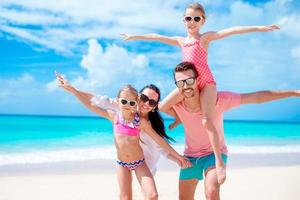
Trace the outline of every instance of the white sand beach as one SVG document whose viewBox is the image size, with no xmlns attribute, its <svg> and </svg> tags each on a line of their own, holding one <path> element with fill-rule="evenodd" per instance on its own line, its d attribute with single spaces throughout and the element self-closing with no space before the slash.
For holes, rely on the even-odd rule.
<svg viewBox="0 0 300 200">
<path fill-rule="evenodd" d="M 16 175 L 0 176 L 0 185 L 1 191 L 0 200 L 18 200 L 22 199 L 35 200 L 90 200 L 118 199 L 118 188 L 116 176 L 114 172 L 100 173 L 94 173 L 81 172 L 79 173 L 66 173 L 60 174 L 54 173 L 31 175 Z M 273 200 L 298 200 L 300 196 L 299 184 L 300 180 L 300 165 L 295 166 L 278 166 L 264 167 L 238 168 L 228 169 L 227 182 L 222 186 L 221 197 L 225 200 L 258 200 L 262 199 Z M 178 199 L 178 170 L 172 169 L 168 171 L 162 170 L 158 171 L 156 178 L 157 186 L 159 193 L 159 199 L 166 200 Z M 143 199 L 138 184 L 134 178 L 134 199 Z M 203 189 L 203 182 L 199 183 L 196 199 L 205 199 Z"/>
</svg>

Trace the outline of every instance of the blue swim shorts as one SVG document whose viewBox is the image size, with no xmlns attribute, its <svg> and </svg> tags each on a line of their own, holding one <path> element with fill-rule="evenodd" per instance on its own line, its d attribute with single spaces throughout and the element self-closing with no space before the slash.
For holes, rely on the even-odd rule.
<svg viewBox="0 0 300 200">
<path fill-rule="evenodd" d="M 180 170 L 180 175 L 179 179 L 181 180 L 185 180 L 194 179 L 203 180 L 203 175 L 206 171 L 208 169 L 212 167 L 215 167 L 215 158 L 214 153 L 213 153 L 206 156 L 198 157 L 187 157 L 189 160 L 193 165 L 192 167 Z M 227 162 L 227 155 L 223 154 L 221 156 L 224 163 L 226 164 Z"/>
</svg>

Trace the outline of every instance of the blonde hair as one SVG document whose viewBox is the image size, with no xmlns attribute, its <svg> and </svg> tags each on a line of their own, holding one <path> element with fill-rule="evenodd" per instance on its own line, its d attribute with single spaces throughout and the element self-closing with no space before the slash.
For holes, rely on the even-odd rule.
<svg viewBox="0 0 300 200">
<path fill-rule="evenodd" d="M 202 13 L 202 17 L 203 17 L 205 21 L 206 19 L 206 17 L 204 7 L 199 3 L 193 3 L 189 4 L 186 8 L 185 11 L 188 9 L 192 9 L 200 11 Z"/>
<path fill-rule="evenodd" d="M 130 84 L 123 86 L 119 91 L 117 97 L 120 97 L 120 94 L 123 92 L 128 92 L 133 95 L 136 96 L 136 100 L 138 97 L 138 93 L 136 89 L 132 86 Z"/>
</svg>

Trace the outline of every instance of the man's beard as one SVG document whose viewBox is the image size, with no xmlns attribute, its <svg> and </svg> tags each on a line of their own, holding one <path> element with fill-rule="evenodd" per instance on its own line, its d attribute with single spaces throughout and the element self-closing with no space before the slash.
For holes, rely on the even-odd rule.
<svg viewBox="0 0 300 200">
<path fill-rule="evenodd" d="M 185 88 L 187 89 L 183 89 L 182 92 L 182 93 L 185 98 L 190 98 L 194 97 L 195 93 L 194 94 L 194 89 L 192 88 Z M 189 90 L 190 90 L 187 94 L 185 91 Z"/>
</svg>

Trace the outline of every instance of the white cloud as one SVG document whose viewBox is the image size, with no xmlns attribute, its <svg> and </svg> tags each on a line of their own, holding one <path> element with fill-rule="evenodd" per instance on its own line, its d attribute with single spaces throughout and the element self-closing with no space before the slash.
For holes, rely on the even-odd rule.
<svg viewBox="0 0 300 200">
<path fill-rule="evenodd" d="M 37 11 L 35 10 L 20 10 L 22 11 L 16 10 L 12 10 L 5 8 L 1 8 L 0 6 L 0 17 L 4 20 L 14 24 L 21 25 L 29 25 L 27 24 L 34 25 L 63 25 L 67 23 L 63 17 L 60 17 L 50 13 Z"/>
<path fill-rule="evenodd" d="M 144 55 L 130 55 L 127 50 L 123 48 L 116 45 L 110 45 L 104 50 L 102 46 L 94 39 L 89 39 L 89 46 L 88 53 L 82 57 L 81 66 L 87 70 L 87 76 L 89 84 L 94 87 L 106 87 L 110 85 L 115 82 L 121 82 L 125 83 L 134 79 L 138 79 L 139 76 L 147 73 L 148 69 L 148 62 Z"/>
<path fill-rule="evenodd" d="M 14 78 L 0 79 L 0 107 L 1 113 L 7 113 L 30 114 L 51 114 L 55 115 L 60 114 L 64 115 L 65 113 L 76 115 L 84 114 L 84 115 L 88 114 L 87 110 L 80 106 L 78 102 L 70 95 L 62 91 L 58 90 L 56 92 L 52 92 L 57 89 L 57 84 L 56 80 L 50 83 L 46 84 L 38 80 L 33 75 L 28 73 L 26 73 Z"/>
<path fill-rule="evenodd" d="M 228 19 L 232 19 L 234 24 L 241 25 L 246 25 L 243 23 L 248 22 L 246 23 L 251 24 L 254 22 L 258 22 L 256 21 L 261 20 L 263 13 L 263 8 L 257 7 L 241 1 L 237 1 L 233 3 L 232 3 L 230 7 L 230 18 L 226 18 Z"/>
<path fill-rule="evenodd" d="M 8 98 L 12 99 L 13 98 L 19 98 L 23 96 L 24 95 L 31 94 L 31 93 L 34 89 L 36 85 L 35 81 L 33 76 L 27 73 L 24 74 L 17 78 L 5 79 L 0 79 L 1 90 L 0 97 L 3 100 Z M 30 91 L 26 89 L 30 89 L 29 88 L 31 87 Z M 23 89 L 22 86 L 25 86 Z M 31 86 L 29 87 L 26 86 Z"/>
<path fill-rule="evenodd" d="M 148 66 L 149 64 L 149 62 L 146 56 L 144 55 L 138 55 L 132 62 L 134 66 L 142 68 L 145 66 Z"/>
<path fill-rule="evenodd" d="M 164 73 L 151 69 L 149 66 L 147 57 L 142 54 L 136 54 L 128 52 L 125 48 L 120 47 L 115 44 L 110 44 L 105 48 L 95 39 L 88 40 L 88 50 L 81 60 L 81 66 L 85 71 L 79 74 L 77 73 L 73 74 L 72 71 L 67 72 L 64 76 L 69 79 L 70 83 L 77 88 L 88 92 L 104 94 L 114 97 L 123 84 L 131 84 L 139 90 L 145 85 L 150 83 L 155 84 L 160 87 L 164 95 L 169 92 L 173 85 L 172 81 Z M 53 80 L 47 83 L 40 82 L 32 75 L 27 73 L 12 79 L 0 79 L 0 107 L 2 113 L 10 113 L 12 112 L 38 114 L 44 113 L 51 114 L 88 114 L 87 110 L 78 103 L 73 96 L 66 93 L 58 87 L 58 83 L 53 74 Z"/>
<path fill-rule="evenodd" d="M 119 34 L 123 32 L 132 33 L 161 32 L 172 35 L 185 34 L 184 28 L 181 19 L 184 7 L 191 1 L 165 1 L 157 0 L 151 1 L 143 0 L 133 3 L 130 0 L 109 2 L 105 0 L 76 0 L 62 1 L 58 4 L 54 1 L 45 1 L 25 0 L 21 1 L 13 0 L 2 0 L 0 4 L 0 30 L 5 33 L 10 34 L 22 40 L 68 55 L 72 53 L 78 53 L 78 49 L 82 49 L 81 43 L 90 38 L 98 38 L 120 39 Z M 255 5 L 241 1 L 202 1 L 207 9 L 208 21 L 204 28 L 206 30 L 216 30 L 230 26 L 279 23 L 283 26 L 280 34 L 284 33 L 299 40 L 300 31 L 299 18 L 299 14 L 290 11 L 293 5 L 293 1 L 277 0 L 259 3 Z M 38 25 L 33 30 L 25 25 Z"/>
<path fill-rule="evenodd" d="M 111 2 L 94 0 L 79 0 L 63 1 L 58 4 L 54 1 L 38 1 L 28 0 L 22 1 L 10 0 L 0 1 L 0 31 L 10 34 L 16 37 L 36 44 L 66 54 L 75 51 L 80 42 L 89 38 L 110 38 L 114 39 L 119 38 L 119 33 L 126 32 L 130 33 L 151 32 L 163 29 L 168 29 L 178 32 L 181 28 L 182 22 L 173 19 L 181 18 L 181 13 L 173 8 L 175 3 L 171 1 L 166 3 L 159 1 L 139 1 L 132 5 L 132 1 L 115 1 Z M 26 25 L 34 25 L 33 30 Z M 158 9 L 164 16 L 158 15 Z"/>
<path fill-rule="evenodd" d="M 45 88 L 47 92 L 51 93 L 52 92 L 56 91 L 57 90 L 59 86 L 58 87 L 58 82 L 55 78 L 54 80 L 46 84 Z M 63 77 L 65 77 L 64 75 Z"/>
<path fill-rule="evenodd" d="M 53 34 L 55 35 L 48 34 L 46 38 L 44 34 L 48 32 L 43 30 L 36 31 L 30 30 L 29 30 L 25 28 L 18 28 L 4 25 L 0 25 L 0 30 L 1 30 L 10 34 L 11 35 L 15 36 L 18 40 L 24 40 L 28 43 L 38 45 L 37 50 L 45 50 L 52 49 L 58 52 L 60 52 L 66 55 L 72 54 L 72 50 L 76 45 L 68 39 L 66 37 L 67 37 L 67 31 L 64 31 L 64 34 L 59 33 Z M 66 40 L 62 40 L 65 38 L 67 39 Z M 67 42 L 70 41 L 70 43 Z"/>
<path fill-rule="evenodd" d="M 110 44 L 105 48 L 95 39 L 90 39 L 88 42 L 88 51 L 83 57 L 80 64 L 82 68 L 86 70 L 86 73 L 79 76 L 71 77 L 70 83 L 76 87 L 82 90 L 105 94 L 114 96 L 122 85 L 131 84 L 139 89 L 145 85 L 151 83 L 159 86 L 163 86 L 161 80 L 166 80 L 168 79 L 166 75 L 160 72 L 154 72 L 149 66 L 149 62 L 146 56 L 142 54 L 136 54 L 128 52 L 125 48 L 120 47 L 115 44 Z M 164 81 L 164 91 L 168 90 L 173 85 L 171 81 Z M 53 90 L 54 83 L 52 82 L 47 85 L 49 91 Z"/>
<path fill-rule="evenodd" d="M 300 36 L 300 14 L 296 15 L 293 14 L 293 15 L 282 17 L 278 22 L 282 27 L 282 33 L 286 36 L 293 39 L 297 39 L 300 40 L 299 38 Z"/>
</svg>

